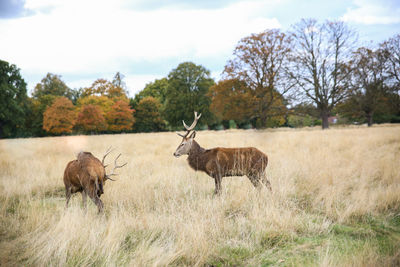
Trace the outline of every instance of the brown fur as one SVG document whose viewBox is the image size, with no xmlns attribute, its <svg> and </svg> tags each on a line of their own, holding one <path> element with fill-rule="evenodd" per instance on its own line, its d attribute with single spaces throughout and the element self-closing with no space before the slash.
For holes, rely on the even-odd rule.
<svg viewBox="0 0 400 267">
<path fill-rule="evenodd" d="M 89 152 L 80 152 L 78 155 L 77 160 L 70 161 L 67 166 L 64 172 L 64 181 L 66 192 L 66 207 L 68 207 L 69 199 L 70 201 L 71 194 L 78 192 L 82 192 L 82 198 L 84 207 L 86 208 L 86 196 L 88 195 L 98 207 L 100 213 L 103 209 L 103 204 L 99 197 L 104 193 L 103 189 L 106 179 L 106 174 L 105 169 L 101 161 L 96 158 Z"/>
<path fill-rule="evenodd" d="M 268 163 L 268 156 L 256 148 L 252 147 L 242 148 L 223 148 L 219 147 L 211 149 L 204 149 L 193 139 L 187 158 L 189 164 L 194 170 L 202 171 L 206 173 L 215 180 L 215 193 L 219 194 L 221 190 L 221 185 L 222 177 L 233 176 L 241 176 L 246 175 L 255 187 L 259 187 L 261 183 L 263 184 L 271 190 L 270 182 L 266 179 L 265 170 Z M 184 138 L 183 141 L 187 141 L 192 137 Z"/>
</svg>

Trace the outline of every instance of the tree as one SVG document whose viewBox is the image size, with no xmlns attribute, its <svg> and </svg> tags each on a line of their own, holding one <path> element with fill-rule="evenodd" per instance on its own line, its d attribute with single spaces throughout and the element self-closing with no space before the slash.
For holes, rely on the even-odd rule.
<svg viewBox="0 0 400 267">
<path fill-rule="evenodd" d="M 347 64 L 352 52 L 355 41 L 355 34 L 342 22 L 332 22 L 328 21 L 323 24 L 318 24 L 316 20 L 310 19 L 304 19 L 293 27 L 292 35 L 295 47 L 292 58 L 291 56 L 292 63 L 289 74 L 292 80 L 296 85 L 299 95 L 303 96 L 311 102 L 315 104 L 319 111 L 322 122 L 322 128 L 325 129 L 329 127 L 328 118 L 333 108 L 347 97 L 349 93 L 349 84 L 351 71 Z"/>
<path fill-rule="evenodd" d="M 134 123 L 134 121 L 133 114 L 134 110 L 130 109 L 129 105 L 126 101 L 118 100 L 112 107 L 111 111 L 109 111 L 106 115 L 106 119 L 108 124 L 108 128 L 109 130 L 114 132 L 129 131 L 131 130 Z"/>
<path fill-rule="evenodd" d="M 397 34 L 381 45 L 382 49 L 384 49 L 388 56 L 388 73 L 390 74 L 391 82 L 390 86 L 394 86 L 397 92 L 398 91 L 400 90 L 400 34 Z"/>
<path fill-rule="evenodd" d="M 209 89 L 214 83 L 213 79 L 210 76 L 210 72 L 202 66 L 189 62 L 185 62 L 178 65 L 178 67 L 170 72 L 168 76 L 168 83 L 164 110 L 165 118 L 172 127 L 182 127 L 182 120 L 190 121 L 194 110 L 202 114 L 202 119 L 203 123 L 211 124 L 215 121 L 213 115 L 210 111 L 209 108 L 211 101 L 207 94 Z"/>
<path fill-rule="evenodd" d="M 74 92 L 61 80 L 61 76 L 59 75 L 54 74 L 50 73 L 47 73 L 46 77 L 43 78 L 40 83 L 38 83 L 35 87 L 33 92 L 33 96 L 34 98 L 39 99 L 44 96 L 47 95 L 62 96 L 66 97 L 71 100 L 72 100 Z"/>
<path fill-rule="evenodd" d="M 92 95 L 84 97 L 83 97 L 77 100 L 77 107 L 81 109 L 82 108 L 87 105 L 94 105 L 99 107 L 102 112 L 102 115 L 105 117 L 107 113 L 111 111 L 112 107 L 115 103 L 113 100 L 105 96 L 101 96 Z"/>
<path fill-rule="evenodd" d="M 351 96 L 352 100 L 347 103 L 353 103 L 352 109 L 358 109 L 362 112 L 366 119 L 368 126 L 372 126 L 374 113 L 383 102 L 385 95 L 385 91 L 387 91 L 387 86 L 384 85 L 388 74 L 385 67 L 386 59 L 384 51 L 379 49 L 375 50 L 375 51 L 361 46 L 355 53 L 350 63 L 352 70 L 352 89 Z"/>
<path fill-rule="evenodd" d="M 52 105 L 57 96 L 53 95 L 42 95 L 39 99 L 33 98 L 29 98 L 29 112 L 26 117 L 26 128 L 32 136 L 45 136 L 46 132 L 43 127 L 43 119 L 44 113 L 48 107 Z"/>
<path fill-rule="evenodd" d="M 76 128 L 84 130 L 86 132 L 98 132 L 105 131 L 107 128 L 106 120 L 105 119 L 100 108 L 98 106 L 89 104 L 82 107 L 81 110 L 78 115 L 77 121 L 75 126 Z"/>
<path fill-rule="evenodd" d="M 161 131 L 165 129 L 165 123 L 161 117 L 160 110 L 161 105 L 157 99 L 151 96 L 149 96 L 140 100 L 137 106 L 135 114 L 135 118 L 136 120 L 134 129 L 138 132 L 144 132 Z"/>
<path fill-rule="evenodd" d="M 43 124 L 43 129 L 50 133 L 55 134 L 71 133 L 75 123 L 76 119 L 76 115 L 74 107 L 71 101 L 65 97 L 59 97 L 54 100 L 52 105 L 46 109 L 44 113 Z"/>
<path fill-rule="evenodd" d="M 230 79 L 228 80 L 222 80 L 217 83 L 210 88 L 209 94 L 211 98 L 211 102 L 210 109 L 216 116 L 220 120 L 226 120 L 224 121 L 234 120 L 240 124 L 247 122 L 249 122 L 252 117 L 253 113 L 253 108 L 256 102 L 254 95 L 250 88 L 246 86 L 245 82 L 235 79 Z"/>
<path fill-rule="evenodd" d="M 12 137 L 24 134 L 25 127 L 24 127 L 26 111 L 27 111 L 28 100 L 26 87 L 26 83 L 20 74 L 20 70 L 13 64 L 10 65 L 8 62 L 0 60 L 0 138 L 8 137 Z"/>
<path fill-rule="evenodd" d="M 166 95 L 168 84 L 168 80 L 167 78 L 163 78 L 161 79 L 157 79 L 153 82 L 146 84 L 145 88 L 137 94 L 135 96 L 132 103 L 132 107 L 135 108 L 142 99 L 149 96 L 153 97 L 158 100 L 158 101 L 161 105 L 160 107 L 165 104 Z"/>
<path fill-rule="evenodd" d="M 82 93 L 82 97 L 93 96 L 105 96 L 111 99 L 118 100 L 122 100 L 127 101 L 128 99 L 125 90 L 120 86 L 124 86 L 124 83 L 122 81 L 122 77 L 118 72 L 115 79 L 114 77 L 113 83 L 105 79 L 98 79 L 95 81 L 93 83 L 90 87 L 86 88 L 84 88 Z"/>
<path fill-rule="evenodd" d="M 234 51 L 234 59 L 229 61 L 225 67 L 224 72 L 224 77 L 230 79 L 236 79 L 245 83 L 253 92 L 255 102 L 252 117 L 257 119 L 260 126 L 265 128 L 268 116 L 282 115 L 282 110 L 275 103 L 280 101 L 280 98 L 287 94 L 292 87 L 288 82 L 285 75 L 285 71 L 288 61 L 288 57 L 291 51 L 291 38 L 278 30 L 268 30 L 258 34 L 253 34 L 240 40 Z"/>
</svg>

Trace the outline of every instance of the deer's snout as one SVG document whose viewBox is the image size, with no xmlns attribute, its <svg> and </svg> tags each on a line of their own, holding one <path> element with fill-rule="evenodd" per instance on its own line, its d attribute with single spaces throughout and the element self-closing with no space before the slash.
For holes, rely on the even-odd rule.
<svg viewBox="0 0 400 267">
<path fill-rule="evenodd" d="M 174 152 L 173 155 L 178 158 L 178 157 L 181 155 L 176 152 Z"/>
</svg>

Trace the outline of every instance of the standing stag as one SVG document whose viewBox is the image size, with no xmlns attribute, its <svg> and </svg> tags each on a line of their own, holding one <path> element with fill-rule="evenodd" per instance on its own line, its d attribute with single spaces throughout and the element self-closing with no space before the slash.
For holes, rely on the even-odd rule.
<svg viewBox="0 0 400 267">
<path fill-rule="evenodd" d="M 197 117 L 197 112 L 194 112 L 195 118 L 191 126 L 189 128 L 183 120 L 183 124 L 187 131 L 185 135 L 177 134 L 183 138 L 180 144 L 173 155 L 176 157 L 180 157 L 182 155 L 188 155 L 187 159 L 190 166 L 195 170 L 205 172 L 215 180 L 215 194 L 220 194 L 221 188 L 221 182 L 223 177 L 232 176 L 241 176 L 246 175 L 255 187 L 259 187 L 262 184 L 272 191 L 270 183 L 266 177 L 265 171 L 268 161 L 268 156 L 256 148 L 252 147 L 240 148 L 223 148 L 219 147 L 210 149 L 204 149 L 194 140 L 196 133 L 194 130 L 190 135 L 190 132 L 194 129 L 201 114 Z"/>
<path fill-rule="evenodd" d="M 107 175 L 105 168 L 108 166 L 103 164 L 106 157 L 112 150 L 108 149 L 101 161 L 95 157 L 89 152 L 80 152 L 78 155 L 76 160 L 71 161 L 68 163 L 64 172 L 64 181 L 66 193 L 66 209 L 72 194 L 78 192 L 82 192 L 82 199 L 84 208 L 86 209 L 86 200 L 88 195 L 98 207 L 99 212 L 103 212 L 103 203 L 100 199 L 100 195 L 104 193 L 104 185 L 107 179 L 115 181 L 109 177 L 117 174 L 113 172 L 118 168 L 121 168 L 127 164 L 117 165 L 117 161 L 121 154 L 116 157 L 114 161 L 114 167 L 111 173 Z"/>
</svg>

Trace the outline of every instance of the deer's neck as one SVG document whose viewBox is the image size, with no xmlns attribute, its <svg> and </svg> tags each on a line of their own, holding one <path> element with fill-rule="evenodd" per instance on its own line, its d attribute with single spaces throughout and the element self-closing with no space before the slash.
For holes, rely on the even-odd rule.
<svg viewBox="0 0 400 267">
<path fill-rule="evenodd" d="M 204 156 L 206 149 L 202 148 L 194 139 L 190 150 L 188 156 L 188 160 L 189 164 L 193 169 L 198 170 L 205 170 L 205 166 L 206 162 Z"/>
</svg>

